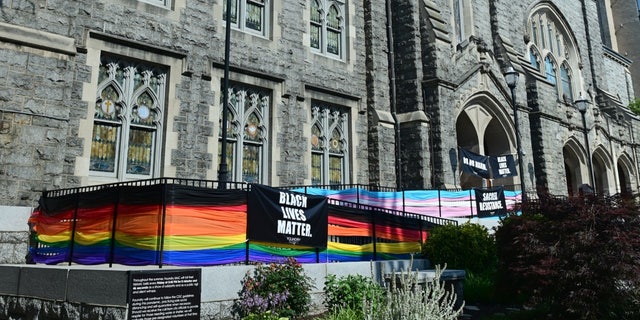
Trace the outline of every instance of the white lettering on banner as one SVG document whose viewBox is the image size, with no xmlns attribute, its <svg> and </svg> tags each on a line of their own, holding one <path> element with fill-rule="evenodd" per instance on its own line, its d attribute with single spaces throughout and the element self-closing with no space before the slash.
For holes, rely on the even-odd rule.
<svg viewBox="0 0 640 320">
<path fill-rule="evenodd" d="M 283 215 L 283 219 L 287 219 L 301 221 L 306 221 L 306 217 L 304 213 L 304 210 L 296 208 L 287 207 L 281 206 L 281 208 Z"/>
<path fill-rule="evenodd" d="M 464 157 L 463 158 L 463 163 L 466 165 L 476 168 L 486 171 L 488 170 L 486 164 L 482 162 L 480 162 Z"/>
<path fill-rule="evenodd" d="M 297 236 L 312 237 L 311 230 L 311 225 L 309 224 L 286 220 L 278 220 L 277 233 Z"/>
<path fill-rule="evenodd" d="M 279 203 L 279 204 L 283 204 L 289 206 L 293 206 L 302 208 L 306 208 L 307 206 L 307 197 L 303 195 L 299 194 L 293 194 L 284 192 L 280 192 Z"/>
<path fill-rule="evenodd" d="M 489 211 L 501 209 L 504 209 L 501 201 L 491 201 L 489 202 L 483 202 L 479 203 L 479 209 L 482 211 Z"/>
<path fill-rule="evenodd" d="M 482 195 L 482 200 L 485 201 L 499 200 L 498 199 L 498 194 L 497 192 L 494 192 L 490 193 L 484 193 L 483 197 Z"/>
</svg>

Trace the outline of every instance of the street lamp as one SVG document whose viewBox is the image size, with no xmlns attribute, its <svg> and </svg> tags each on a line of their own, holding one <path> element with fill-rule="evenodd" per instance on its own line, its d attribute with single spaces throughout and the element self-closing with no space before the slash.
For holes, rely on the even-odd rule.
<svg viewBox="0 0 640 320">
<path fill-rule="evenodd" d="M 222 114 L 222 124 L 221 129 L 222 133 L 221 142 L 221 154 L 218 175 L 218 189 L 226 189 L 227 185 L 228 177 L 227 152 L 228 109 L 229 73 L 230 65 L 229 67 L 230 45 L 231 23 L 231 0 L 226 0 L 226 14 L 225 12 L 226 19 L 224 63 L 223 95 Z"/>
<path fill-rule="evenodd" d="M 512 104 L 514 116 L 514 122 L 516 138 L 516 144 L 520 177 L 520 185 L 522 197 L 522 201 L 526 201 L 527 198 L 525 186 L 525 181 L 523 163 L 523 156 L 520 135 L 518 119 L 518 115 L 516 101 L 516 97 L 515 90 L 517 85 L 519 74 L 510 66 L 504 74 L 505 79 L 508 86 L 511 92 Z"/>
<path fill-rule="evenodd" d="M 592 162 L 588 137 L 588 132 L 586 124 L 586 112 L 589 102 L 581 94 L 579 99 L 574 102 L 576 107 L 581 114 L 582 117 L 583 131 L 588 163 L 588 171 L 591 189 L 592 187 L 595 191 Z"/>
</svg>

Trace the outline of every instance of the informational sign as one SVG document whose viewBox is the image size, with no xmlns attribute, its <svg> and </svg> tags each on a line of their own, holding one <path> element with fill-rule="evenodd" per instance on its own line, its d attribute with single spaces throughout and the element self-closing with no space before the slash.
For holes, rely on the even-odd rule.
<svg viewBox="0 0 640 320">
<path fill-rule="evenodd" d="M 459 147 L 460 166 L 461 170 L 466 173 L 482 177 L 482 178 L 489 179 L 490 177 L 490 167 L 489 158 L 486 156 L 480 155 L 464 149 Z"/>
<path fill-rule="evenodd" d="M 477 214 L 479 218 L 503 215 L 507 214 L 506 207 L 506 202 L 504 194 L 504 191 L 502 187 L 490 189 L 474 189 L 475 193 Z"/>
<path fill-rule="evenodd" d="M 326 197 L 310 195 L 271 188 L 263 185 L 252 184 L 247 207 L 247 238 L 251 240 L 317 247 L 322 248 L 327 247 L 328 219 L 328 205 Z"/>
<path fill-rule="evenodd" d="M 201 287 L 201 269 L 188 269 L 190 270 L 134 271 L 129 273 L 128 320 L 156 320 L 169 319 L 196 320 L 200 319 Z"/>
<path fill-rule="evenodd" d="M 503 156 L 490 157 L 490 165 L 493 179 L 517 176 L 515 161 L 513 155 L 501 155 Z"/>
</svg>

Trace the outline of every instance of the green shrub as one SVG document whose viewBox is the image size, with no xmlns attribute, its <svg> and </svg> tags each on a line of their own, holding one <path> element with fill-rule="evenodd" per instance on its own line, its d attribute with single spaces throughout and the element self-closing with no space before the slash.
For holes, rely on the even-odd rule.
<svg viewBox="0 0 640 320">
<path fill-rule="evenodd" d="M 358 309 L 354 309 L 345 307 L 338 307 L 333 309 L 326 315 L 319 319 L 326 320 L 358 320 L 365 319 L 362 312 L 362 308 Z"/>
<path fill-rule="evenodd" d="M 341 277 L 337 277 L 334 275 L 328 275 L 324 285 L 325 299 L 325 303 L 329 311 L 338 310 L 344 313 L 345 309 L 360 315 L 356 318 L 362 318 L 363 303 L 365 299 L 371 301 L 376 297 L 382 295 L 384 291 L 381 286 L 372 280 L 371 277 L 367 277 L 360 275 L 349 275 Z"/>
<path fill-rule="evenodd" d="M 499 259 L 498 270 L 498 288 L 505 297 L 517 297 L 532 306 L 546 308 L 552 319 L 640 319 L 640 304 L 638 292 L 640 284 L 640 219 L 635 199 L 625 199 L 621 197 L 598 197 L 591 195 L 566 199 L 541 194 L 539 201 L 524 203 L 521 215 L 506 218 L 496 230 L 496 239 Z"/>
<path fill-rule="evenodd" d="M 495 273 L 490 273 L 488 272 L 479 274 L 467 271 L 464 283 L 464 298 L 467 303 L 495 303 Z"/>
<path fill-rule="evenodd" d="M 423 247 L 422 254 L 435 265 L 442 265 L 446 264 L 450 269 L 463 269 L 469 272 L 477 274 L 490 274 L 495 270 L 497 258 L 494 238 L 489 233 L 488 229 L 482 225 L 471 223 L 466 223 L 459 225 L 449 225 L 439 226 L 432 229 Z"/>
<path fill-rule="evenodd" d="M 234 303 L 234 311 L 241 317 L 249 317 L 249 319 L 270 319 L 280 317 L 303 317 L 307 315 L 311 299 L 309 291 L 313 288 L 311 280 L 305 273 L 301 265 L 293 258 L 288 258 L 283 264 L 273 263 L 268 265 L 258 264 L 253 271 L 253 274 L 247 273 L 242 282 L 242 288 L 239 294 L 239 298 Z"/>
</svg>

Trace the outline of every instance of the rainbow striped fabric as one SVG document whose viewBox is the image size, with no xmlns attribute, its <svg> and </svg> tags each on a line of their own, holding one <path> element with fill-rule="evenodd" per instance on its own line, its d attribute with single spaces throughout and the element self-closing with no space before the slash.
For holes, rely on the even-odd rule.
<svg viewBox="0 0 640 320">
<path fill-rule="evenodd" d="M 112 263 L 126 265 L 155 265 L 204 266 L 237 263 L 279 261 L 291 256 L 301 263 L 336 261 L 362 261 L 406 258 L 420 250 L 422 242 L 426 241 L 428 227 L 423 220 L 330 205 L 328 223 L 329 242 L 327 248 L 312 248 L 270 243 L 255 243 L 246 241 L 247 201 L 247 190 L 221 190 L 169 184 L 148 186 L 119 186 L 55 197 L 43 197 L 29 220 L 35 241 L 30 249 L 31 256 L 36 263 L 53 264 L 69 262 L 88 265 Z M 379 204 L 389 204 L 390 200 L 381 198 Z"/>
</svg>

